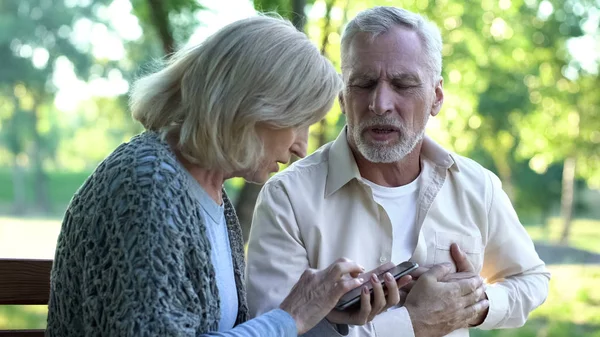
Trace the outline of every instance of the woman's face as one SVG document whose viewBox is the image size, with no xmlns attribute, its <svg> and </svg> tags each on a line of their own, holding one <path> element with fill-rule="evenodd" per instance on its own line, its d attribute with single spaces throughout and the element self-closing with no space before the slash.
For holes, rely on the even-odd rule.
<svg viewBox="0 0 600 337">
<path fill-rule="evenodd" d="M 279 171 L 279 163 L 288 163 L 293 154 L 301 158 L 306 157 L 308 136 L 308 127 L 298 128 L 272 129 L 272 127 L 261 125 L 257 127 L 257 132 L 263 143 L 264 149 L 263 156 L 260 161 L 260 165 L 257 170 L 248 173 L 243 177 L 248 181 L 258 183 L 262 183 L 266 182 L 270 174 Z"/>
</svg>

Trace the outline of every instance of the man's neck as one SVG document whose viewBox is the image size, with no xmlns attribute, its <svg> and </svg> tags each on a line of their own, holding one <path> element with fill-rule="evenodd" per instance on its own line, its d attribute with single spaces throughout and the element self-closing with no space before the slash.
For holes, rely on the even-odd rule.
<svg viewBox="0 0 600 337">
<path fill-rule="evenodd" d="M 393 163 L 373 163 L 364 158 L 354 146 L 350 146 L 360 173 L 362 177 L 380 186 L 393 187 L 403 186 L 412 182 L 419 176 L 421 170 L 420 159 L 420 154 L 422 145 L 422 141 L 416 145 L 414 149 L 401 160 Z"/>
</svg>

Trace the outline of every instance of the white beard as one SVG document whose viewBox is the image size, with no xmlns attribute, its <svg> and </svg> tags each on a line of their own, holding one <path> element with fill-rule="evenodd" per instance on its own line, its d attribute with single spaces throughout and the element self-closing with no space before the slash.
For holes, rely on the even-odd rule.
<svg viewBox="0 0 600 337">
<path fill-rule="evenodd" d="M 364 120 L 356 127 L 352 127 L 348 124 L 348 131 L 362 156 L 369 161 L 375 163 L 391 163 L 400 161 L 407 155 L 412 152 L 418 143 L 423 139 L 425 131 L 425 126 L 429 116 L 428 114 L 424 114 L 425 116 L 422 130 L 411 130 L 391 117 L 381 116 L 376 116 L 368 120 Z M 396 127 L 399 131 L 399 140 L 388 144 L 381 142 L 374 142 L 365 140 L 364 132 L 366 129 L 376 125 L 387 125 Z"/>
</svg>

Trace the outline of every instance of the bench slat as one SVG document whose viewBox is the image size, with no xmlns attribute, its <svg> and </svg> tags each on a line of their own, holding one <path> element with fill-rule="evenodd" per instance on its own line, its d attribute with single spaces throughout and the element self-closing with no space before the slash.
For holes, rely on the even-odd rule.
<svg viewBox="0 0 600 337">
<path fill-rule="evenodd" d="M 33 305 L 42 305 L 48 303 L 50 288 L 50 274 L 52 267 L 52 260 L 34 260 L 12 259 L 0 259 L 0 305 L 12 305 L 16 304 Z"/>
<path fill-rule="evenodd" d="M 0 330 L 0 337 L 44 337 L 44 330 L 16 330 L 12 331 L 4 330 Z"/>
</svg>

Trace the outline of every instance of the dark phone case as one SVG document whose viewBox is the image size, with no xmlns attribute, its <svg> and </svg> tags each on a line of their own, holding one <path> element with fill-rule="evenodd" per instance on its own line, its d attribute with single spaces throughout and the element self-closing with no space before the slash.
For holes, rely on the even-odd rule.
<svg viewBox="0 0 600 337">
<path fill-rule="evenodd" d="M 342 311 L 357 308 L 360 304 L 360 300 L 361 290 L 364 285 L 368 286 L 370 291 L 370 295 L 374 294 L 373 293 L 373 289 L 370 281 L 361 286 L 356 288 L 350 291 L 344 295 L 336 305 L 335 309 Z M 416 263 L 406 261 L 390 269 L 378 274 L 378 278 L 382 281 L 380 283 L 385 287 L 385 282 L 383 279 L 383 275 L 388 272 L 392 272 L 392 274 L 396 280 L 418 268 L 418 264 Z M 350 296 L 350 299 L 346 298 Z"/>
</svg>

